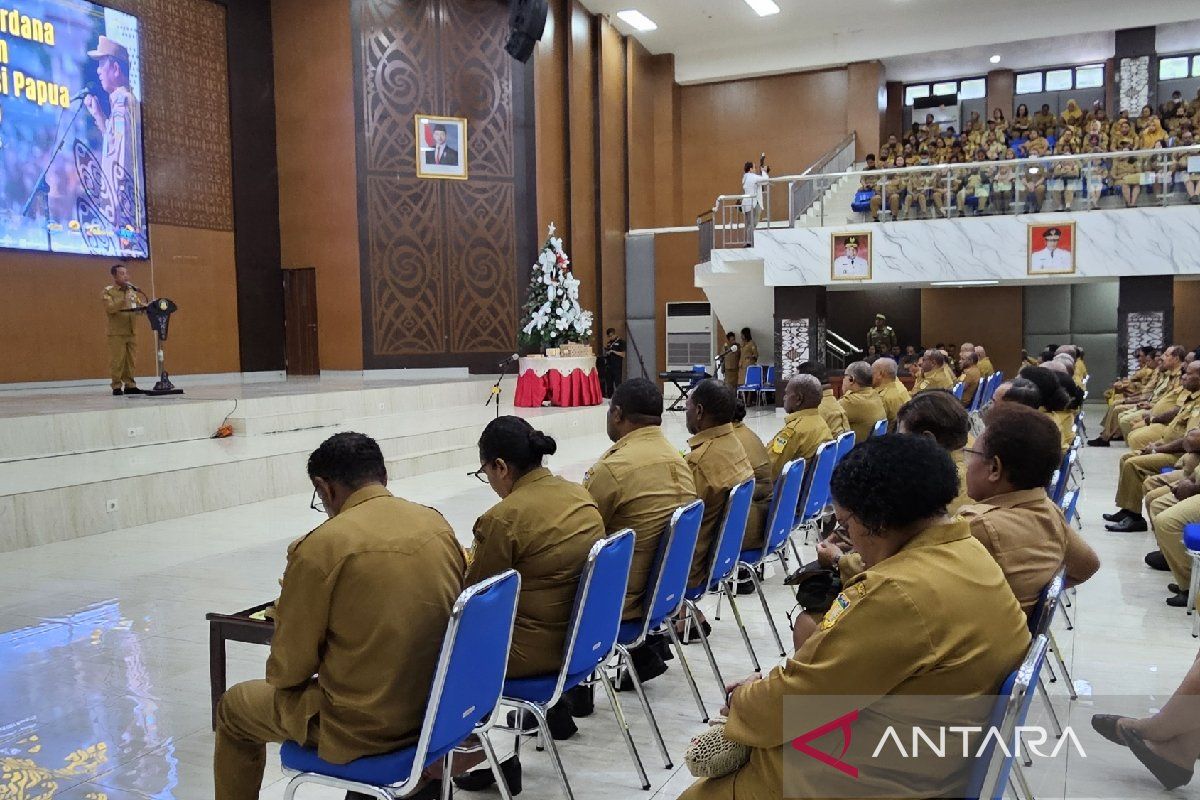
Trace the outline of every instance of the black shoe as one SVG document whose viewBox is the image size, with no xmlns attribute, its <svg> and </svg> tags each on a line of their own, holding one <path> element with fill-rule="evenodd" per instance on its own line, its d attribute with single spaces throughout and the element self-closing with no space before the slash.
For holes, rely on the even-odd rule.
<svg viewBox="0 0 1200 800">
<path fill-rule="evenodd" d="M 554 740 L 559 741 L 571 738 L 578 730 L 572 718 L 569 705 L 564 697 L 560 701 L 546 711 L 546 717 L 551 736 Z M 510 711 L 506 719 L 508 727 L 527 732 L 537 731 L 537 720 L 530 711 Z M 521 723 L 518 726 L 518 714 Z"/>
<path fill-rule="evenodd" d="M 682 644 L 689 644 L 701 641 L 701 637 L 700 628 L 706 638 L 711 632 L 711 626 L 706 620 L 700 623 L 699 630 L 695 624 L 690 626 L 690 632 L 686 640 L 680 633 L 680 640 Z"/>
<path fill-rule="evenodd" d="M 1146 520 L 1139 515 L 1130 515 L 1119 522 L 1113 523 L 1105 526 L 1106 530 L 1114 532 L 1135 532 L 1148 531 Z"/>
<path fill-rule="evenodd" d="M 113 388 L 112 391 L 113 396 L 122 396 L 124 393 L 122 389 L 120 388 Z"/>
<path fill-rule="evenodd" d="M 1092 447 L 1110 447 L 1110 441 L 1100 437 L 1095 438 L 1087 441 L 1087 444 Z"/>
<path fill-rule="evenodd" d="M 650 633 L 644 643 L 654 648 L 661 658 L 665 661 L 673 660 L 675 656 L 669 637 L 664 633 Z"/>
<path fill-rule="evenodd" d="M 1172 582 L 1168 584 L 1167 589 L 1174 594 L 1178 594 L 1184 591 L 1178 584 Z"/>
<path fill-rule="evenodd" d="M 1134 732 L 1130 731 L 1125 733 L 1125 738 L 1132 752 L 1166 789 L 1171 790 L 1187 784 L 1193 776 L 1193 770 L 1173 763 L 1159 756 L 1151 751 L 1141 736 Z"/>
<path fill-rule="evenodd" d="M 1180 592 L 1166 599 L 1166 604 L 1171 607 L 1178 608 L 1187 608 L 1189 599 L 1190 593 L 1185 591 L 1186 592 Z"/>
<path fill-rule="evenodd" d="M 631 669 L 635 671 L 642 684 L 663 674 L 669 669 L 665 662 L 659 655 L 655 647 L 646 642 L 630 651 Z M 634 691 L 634 685 L 631 675 L 627 672 L 623 672 L 616 687 L 617 691 Z"/>
<path fill-rule="evenodd" d="M 1106 513 L 1102 515 L 1104 519 L 1109 522 L 1119 522 L 1133 515 L 1130 512 L 1124 509 L 1120 509 L 1115 513 Z"/>
<path fill-rule="evenodd" d="M 1169 571 L 1169 566 L 1162 551 L 1153 551 L 1146 554 L 1144 560 L 1147 566 L 1158 571 Z"/>
<path fill-rule="evenodd" d="M 488 767 L 472 770 L 463 775 L 453 777 L 453 782 L 456 787 L 465 791 L 482 791 L 496 784 L 494 772 Z M 511 795 L 515 796 L 522 791 L 522 770 L 518 756 L 514 755 L 500 763 L 500 769 L 508 786 Z"/>
<path fill-rule="evenodd" d="M 1091 716 L 1091 724 L 1094 730 L 1107 740 L 1115 744 L 1122 746 L 1127 746 L 1118 726 L 1119 721 L 1124 718 L 1117 715 L 1110 715 L 1099 714 Z"/>
<path fill-rule="evenodd" d="M 136 395 L 145 394 L 144 390 L 143 390 L 136 386 L 126 386 L 124 389 L 124 394 L 129 395 Z"/>
<path fill-rule="evenodd" d="M 582 684 L 564 693 L 563 700 L 567 705 L 572 718 L 581 718 L 590 716 L 594 711 L 594 686 Z"/>
</svg>

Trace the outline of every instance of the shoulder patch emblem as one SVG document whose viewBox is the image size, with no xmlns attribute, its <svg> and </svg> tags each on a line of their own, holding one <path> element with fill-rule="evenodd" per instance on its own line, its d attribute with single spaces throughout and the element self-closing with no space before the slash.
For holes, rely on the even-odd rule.
<svg viewBox="0 0 1200 800">
<path fill-rule="evenodd" d="M 790 438 L 790 429 L 786 429 L 780 432 L 772 441 L 771 452 L 777 454 L 782 454 Z"/>
<path fill-rule="evenodd" d="M 833 627 L 837 621 L 846 611 L 851 606 L 851 601 L 847 596 L 846 592 L 841 592 L 835 599 L 831 607 L 827 612 L 820 625 L 821 630 L 827 630 Z"/>
</svg>

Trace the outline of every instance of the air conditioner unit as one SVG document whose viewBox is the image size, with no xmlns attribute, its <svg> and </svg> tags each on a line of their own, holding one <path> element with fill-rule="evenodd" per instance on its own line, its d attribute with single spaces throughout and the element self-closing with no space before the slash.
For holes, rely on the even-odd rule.
<svg viewBox="0 0 1200 800">
<path fill-rule="evenodd" d="M 714 354 L 713 345 L 714 325 L 710 304 L 706 302 L 666 302 L 666 369 L 670 371 L 691 370 L 694 365 L 704 365 L 711 374 L 714 367 Z"/>
</svg>

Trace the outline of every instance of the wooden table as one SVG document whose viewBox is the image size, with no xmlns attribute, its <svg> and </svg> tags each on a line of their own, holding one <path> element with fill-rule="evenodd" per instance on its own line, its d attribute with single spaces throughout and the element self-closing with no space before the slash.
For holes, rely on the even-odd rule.
<svg viewBox="0 0 1200 800">
<path fill-rule="evenodd" d="M 212 710 L 212 727 L 216 729 L 216 712 L 220 700 L 227 688 L 226 641 L 232 641 L 259 644 L 270 644 L 274 631 L 274 621 L 252 619 L 251 615 L 262 611 L 273 604 L 269 602 L 229 615 L 214 613 L 205 614 L 209 623 L 210 645 L 210 683 Z"/>
</svg>

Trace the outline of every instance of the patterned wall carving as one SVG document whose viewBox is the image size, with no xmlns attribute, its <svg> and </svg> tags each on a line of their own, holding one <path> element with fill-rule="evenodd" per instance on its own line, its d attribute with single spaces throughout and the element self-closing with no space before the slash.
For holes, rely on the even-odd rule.
<svg viewBox="0 0 1200 800">
<path fill-rule="evenodd" d="M 151 223 L 227 231 L 233 230 L 231 159 L 225 8 L 209 0 L 112 0 L 106 4 L 139 17 L 143 75 L 145 79 L 143 112 L 149 219 Z"/>
<path fill-rule="evenodd" d="M 517 206 L 519 190 L 514 79 L 520 80 L 521 68 L 502 49 L 508 28 L 505 5 L 485 0 L 359 0 L 355 3 L 360 102 L 360 214 L 367 220 L 363 230 L 364 318 L 370 330 L 364 340 L 365 367 L 401 366 L 416 356 L 446 356 L 445 363 L 467 363 L 469 355 L 508 351 L 515 345 L 517 316 Z M 420 112 L 468 119 L 469 181 L 416 179 L 414 160 L 414 116 Z"/>
</svg>

